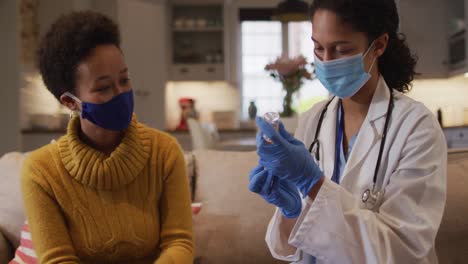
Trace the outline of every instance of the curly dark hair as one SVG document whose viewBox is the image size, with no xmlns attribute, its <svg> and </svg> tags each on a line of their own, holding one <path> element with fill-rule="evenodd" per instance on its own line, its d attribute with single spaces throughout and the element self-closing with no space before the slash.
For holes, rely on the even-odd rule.
<svg viewBox="0 0 468 264">
<path fill-rule="evenodd" d="M 120 48 L 120 35 L 118 26 L 110 19 L 102 14 L 90 11 L 79 11 L 63 15 L 55 21 L 41 41 L 37 54 L 39 71 L 48 90 L 58 99 L 65 92 L 69 92 L 74 93 L 76 82 L 76 73 L 77 67 L 83 60 L 87 58 L 98 45 L 109 44 L 114 45 Z"/>
<path fill-rule="evenodd" d="M 387 48 L 383 55 L 379 59 L 378 64 L 380 72 L 389 86 L 401 92 L 407 92 L 413 87 L 411 83 L 416 75 L 415 68 L 417 61 L 417 57 L 412 53 L 407 44 L 405 35 L 399 32 L 399 17 L 395 0 L 314 0 L 311 6 L 310 13 L 312 18 L 318 9 L 328 10 L 336 14 L 343 23 L 351 25 L 356 31 L 366 33 L 369 40 L 369 45 L 377 38 L 386 32 L 389 36 L 389 40 Z"/>
</svg>

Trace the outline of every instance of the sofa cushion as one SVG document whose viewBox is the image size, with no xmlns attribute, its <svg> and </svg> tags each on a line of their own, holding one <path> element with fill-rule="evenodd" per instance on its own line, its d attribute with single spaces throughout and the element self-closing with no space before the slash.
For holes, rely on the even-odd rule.
<svg viewBox="0 0 468 264">
<path fill-rule="evenodd" d="M 0 230 L 10 242 L 15 249 L 19 245 L 20 237 L 20 231 L 25 218 L 21 191 L 20 180 L 22 165 L 26 154 L 15 152 L 13 153 L 9 153 L 0 158 L 0 202 L 0 226 Z"/>
<path fill-rule="evenodd" d="M 21 232 L 21 236 L 20 245 L 16 250 L 14 258 L 9 264 L 37 264 L 38 260 L 37 256 L 33 247 L 33 243 L 31 237 L 31 233 L 27 221 L 25 221 L 22 227 Z"/>
<path fill-rule="evenodd" d="M 436 240 L 436 251 L 439 259 L 439 263 L 466 263 L 468 256 L 468 194 L 468 151 L 460 151 L 456 152 L 449 152 L 448 156 L 447 179 L 447 200 L 442 222 Z"/>
<path fill-rule="evenodd" d="M 273 259 L 267 247 L 265 240 L 265 234 L 269 221 L 273 214 L 275 208 L 267 203 L 259 196 L 250 192 L 248 188 L 248 176 L 250 171 L 257 163 L 258 158 L 255 152 L 226 152 L 203 150 L 194 151 L 196 166 L 196 185 L 195 200 L 203 203 L 203 207 L 199 215 L 194 217 L 195 254 L 197 263 L 207 264 L 212 263 L 222 263 L 226 264 L 235 263 L 254 263 L 258 264 L 265 263 L 285 263 Z"/>
</svg>

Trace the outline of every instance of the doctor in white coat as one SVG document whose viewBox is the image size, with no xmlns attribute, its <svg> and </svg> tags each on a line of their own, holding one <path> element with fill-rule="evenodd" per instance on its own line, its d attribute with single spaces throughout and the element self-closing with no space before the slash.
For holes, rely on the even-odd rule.
<svg viewBox="0 0 468 264">
<path fill-rule="evenodd" d="M 260 131 L 257 137 L 259 164 L 250 174 L 250 189 L 278 208 L 270 222 L 266 236 L 267 244 L 274 258 L 299 263 L 438 263 L 434 248 L 435 238 L 441 221 L 446 199 L 446 143 L 440 127 L 432 113 L 423 105 L 404 95 L 410 88 L 416 62 L 402 36 L 398 33 L 399 21 L 395 0 L 315 0 L 311 8 L 316 75 L 334 97 L 315 106 L 301 117 L 295 137 L 288 134 L 282 125 L 276 132 L 264 119 L 256 118 Z M 263 136 L 270 138 L 273 143 L 265 141 Z"/>
</svg>

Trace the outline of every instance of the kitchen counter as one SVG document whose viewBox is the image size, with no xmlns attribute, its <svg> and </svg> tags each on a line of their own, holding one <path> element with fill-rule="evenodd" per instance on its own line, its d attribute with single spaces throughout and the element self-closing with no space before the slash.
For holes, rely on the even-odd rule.
<svg viewBox="0 0 468 264">
<path fill-rule="evenodd" d="M 22 145 L 21 151 L 31 151 L 47 144 L 51 142 L 51 140 L 57 139 L 66 133 L 66 128 L 58 129 L 26 128 L 28 129 L 21 129 Z M 239 129 L 222 129 L 218 130 L 219 136 L 221 141 L 231 141 L 242 140 L 248 138 L 254 138 L 256 133 L 256 128 L 241 128 Z M 164 132 L 168 133 L 175 137 L 184 150 L 187 151 L 193 150 L 192 149 L 191 137 L 189 131 L 164 130 Z"/>
<path fill-rule="evenodd" d="M 57 129 L 49 129 L 31 128 L 26 128 L 28 129 L 23 129 L 21 130 L 21 134 L 64 134 L 66 133 L 66 129 L 65 128 Z"/>
<path fill-rule="evenodd" d="M 240 128 L 238 129 L 218 129 L 218 133 L 222 134 L 223 133 L 247 133 L 251 132 L 255 133 L 257 129 L 253 128 Z M 175 134 L 185 134 L 190 132 L 187 130 L 165 130 L 166 133 Z"/>
<path fill-rule="evenodd" d="M 46 129 L 30 128 L 21 130 L 22 140 L 22 151 L 31 151 L 49 143 L 53 139 L 57 139 L 66 133 L 66 129 Z M 458 126 L 452 126 L 442 127 L 447 141 L 447 144 L 450 149 L 455 148 L 468 148 L 468 125 L 462 125 Z M 218 132 L 221 141 L 231 141 L 242 140 L 248 138 L 254 138 L 256 133 L 256 128 L 240 128 L 238 129 L 220 129 Z M 165 132 L 170 134 L 176 138 L 184 150 L 188 151 L 192 150 L 191 137 L 189 131 L 165 130 Z"/>
<path fill-rule="evenodd" d="M 468 124 L 465 124 L 465 125 L 449 126 L 444 126 L 443 129 L 455 129 L 464 128 L 468 128 Z"/>
<path fill-rule="evenodd" d="M 460 125 L 462 126 L 457 126 L 443 127 L 443 130 L 447 141 L 447 145 L 449 149 L 462 148 L 468 148 L 468 125 Z"/>
<path fill-rule="evenodd" d="M 65 128 L 59 129 L 50 129 L 30 128 L 26 128 L 28 129 L 23 129 L 21 130 L 21 134 L 53 134 L 62 133 L 62 134 L 66 133 L 66 129 Z M 223 133 L 256 133 L 256 129 L 254 128 L 240 128 L 238 129 L 220 129 L 219 128 L 218 133 L 222 134 Z M 189 130 L 162 130 L 165 132 L 171 134 L 189 134 Z"/>
<path fill-rule="evenodd" d="M 52 140 L 56 140 L 62 136 L 66 133 L 66 129 L 21 129 L 21 151 L 24 152 L 32 151 L 50 143 Z"/>
<path fill-rule="evenodd" d="M 253 128 L 241 128 L 239 129 L 219 129 L 218 132 L 219 136 L 219 140 L 223 142 L 234 142 L 251 138 L 255 138 L 257 130 Z M 168 133 L 176 138 L 184 150 L 188 151 L 192 150 L 192 143 L 191 136 L 188 130 L 187 131 L 168 130 L 164 131 Z"/>
</svg>

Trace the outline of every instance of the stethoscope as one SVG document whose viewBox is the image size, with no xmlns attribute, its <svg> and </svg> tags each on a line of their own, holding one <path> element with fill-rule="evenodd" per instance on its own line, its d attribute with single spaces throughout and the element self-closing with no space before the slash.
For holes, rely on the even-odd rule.
<svg viewBox="0 0 468 264">
<path fill-rule="evenodd" d="M 371 210 L 375 210 L 381 202 L 385 193 L 385 189 L 383 188 L 378 189 L 376 184 L 377 182 L 377 177 L 380 166 L 386 139 L 390 120 L 394 105 L 393 91 L 390 88 L 390 99 L 388 104 L 386 120 L 385 121 L 378 157 L 375 168 L 373 179 L 373 185 L 371 189 L 367 188 L 362 195 L 362 201 L 365 205 L 367 209 Z M 319 163 L 320 159 L 320 142 L 318 139 L 324 118 L 327 111 L 328 107 L 335 98 L 334 96 L 332 99 L 327 102 L 322 111 L 320 115 L 317 127 L 315 134 L 314 139 L 309 148 L 309 152 L 311 153 L 314 151 L 315 158 Z"/>
</svg>

